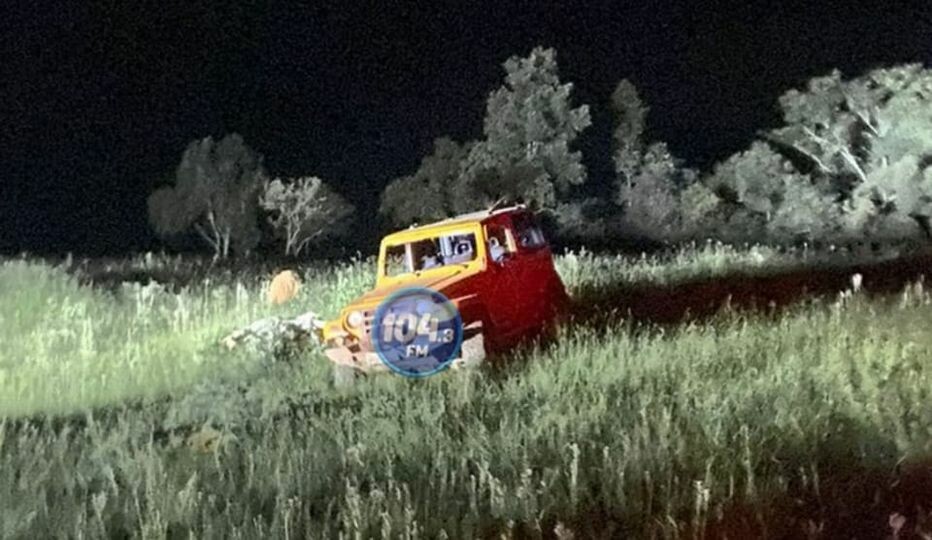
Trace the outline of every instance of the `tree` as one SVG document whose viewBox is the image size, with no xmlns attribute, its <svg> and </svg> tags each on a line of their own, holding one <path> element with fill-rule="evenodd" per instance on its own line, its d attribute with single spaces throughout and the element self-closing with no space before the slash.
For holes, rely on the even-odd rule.
<svg viewBox="0 0 932 540">
<path fill-rule="evenodd" d="M 766 226 L 767 237 L 779 243 L 821 242 L 832 242 L 841 239 L 841 211 L 832 194 L 824 191 L 807 180 L 784 183 L 781 201 L 770 214 Z"/>
<path fill-rule="evenodd" d="M 701 238 L 709 238 L 715 230 L 723 221 L 723 205 L 712 189 L 703 182 L 697 178 L 680 190 L 679 197 L 681 211 L 680 220 L 680 227 L 681 235 L 696 239 Z"/>
<path fill-rule="evenodd" d="M 917 230 L 927 237 L 932 233 L 929 227 L 932 214 L 932 168 L 922 166 L 916 156 L 907 155 L 891 165 L 876 168 L 870 171 L 864 181 L 856 187 L 845 207 L 845 224 L 850 231 L 856 231 L 865 238 L 876 241 L 890 241 L 901 240 L 905 236 L 915 236 Z"/>
<path fill-rule="evenodd" d="M 679 228 L 680 203 L 675 178 L 677 167 L 665 144 L 658 143 L 651 146 L 637 156 L 638 160 L 633 168 L 625 166 L 619 177 L 616 203 L 624 209 L 623 221 L 629 232 L 637 236 L 659 240 L 675 236 Z M 631 157 L 630 153 L 625 152 L 626 158 Z"/>
<path fill-rule="evenodd" d="M 435 139 L 432 154 L 423 158 L 417 171 L 412 175 L 401 177 L 391 182 L 385 189 L 381 198 L 380 212 L 395 226 L 404 227 L 420 222 L 436 221 L 452 215 L 454 211 L 454 205 L 452 201 L 453 186 L 458 182 L 461 163 L 473 142 L 463 146 L 447 137 Z"/>
<path fill-rule="evenodd" d="M 309 244 L 336 232 L 340 226 L 353 212 L 353 207 L 341 197 L 333 191 L 318 177 L 305 177 L 287 181 L 276 179 L 265 183 L 259 200 L 260 206 L 270 214 L 269 221 L 277 235 L 284 240 L 285 255 L 298 256 Z"/>
<path fill-rule="evenodd" d="M 611 96 L 611 107 L 616 119 L 616 126 L 613 132 L 613 138 L 615 149 L 613 158 L 616 172 L 619 176 L 619 180 L 624 183 L 630 183 L 640 166 L 644 149 L 643 135 L 646 125 L 646 120 L 649 109 L 641 98 L 635 86 L 626 79 L 622 79 Z"/>
<path fill-rule="evenodd" d="M 511 57 L 504 64 L 506 75 L 504 85 L 490 94 L 487 100 L 483 131 L 485 138 L 470 148 L 462 163 L 460 180 L 453 188 L 453 210 L 457 213 L 484 208 L 501 198 L 513 201 L 522 200 L 537 208 L 553 209 L 559 201 L 569 195 L 572 187 L 584 183 L 586 176 L 580 152 L 571 150 L 571 146 L 581 132 L 591 124 L 588 106 L 571 107 L 572 83 L 560 84 L 555 50 L 536 47 L 527 58 Z"/>
<path fill-rule="evenodd" d="M 665 143 L 659 142 L 648 145 L 643 138 L 649 109 L 642 100 L 635 86 L 629 80 L 621 80 L 612 95 L 612 108 L 616 118 L 616 127 L 613 134 L 615 149 L 613 157 L 616 175 L 615 203 L 623 209 L 622 224 L 626 235 L 657 241 L 677 241 L 699 234 L 698 227 L 704 223 L 706 216 L 714 210 L 714 195 L 701 184 L 695 171 L 682 167 Z"/>
<path fill-rule="evenodd" d="M 597 197 L 588 197 L 559 203 L 552 213 L 546 216 L 542 224 L 549 228 L 549 232 L 557 241 L 562 240 L 570 243 L 603 244 L 607 241 L 612 241 L 611 233 L 617 229 L 615 216 L 610 205 L 601 198 Z"/>
<path fill-rule="evenodd" d="M 715 235 L 730 240 L 755 240 L 766 239 L 782 243 L 827 239 L 834 236 L 838 227 L 838 209 L 831 192 L 794 168 L 790 160 L 776 151 L 767 142 L 755 141 L 749 149 L 732 156 L 717 166 L 706 182 L 730 207 L 729 222 Z"/>
<path fill-rule="evenodd" d="M 929 216 L 928 201 L 932 195 L 926 172 L 930 163 L 928 157 L 932 149 L 932 72 L 919 65 L 907 65 L 893 68 L 874 70 L 863 76 L 845 82 L 838 71 L 812 80 L 805 91 L 791 90 L 779 99 L 787 125 L 764 136 L 793 159 L 799 170 L 812 176 L 814 183 L 826 185 L 834 192 L 844 233 L 851 239 L 869 238 L 884 241 L 929 235 Z"/>
<path fill-rule="evenodd" d="M 587 106 L 572 108 L 570 102 L 572 84 L 560 84 L 554 50 L 537 47 L 527 58 L 511 57 L 504 64 L 506 75 L 503 86 L 491 93 L 487 101 L 483 141 L 459 144 L 446 138 L 435 140 L 433 153 L 423 159 L 417 172 L 397 179 L 390 183 L 382 194 L 380 211 L 395 226 L 404 226 L 423 221 L 431 221 L 488 207 L 500 200 L 515 202 L 523 201 L 539 209 L 553 210 L 559 205 L 568 204 L 571 188 L 585 182 L 586 173 L 580 154 L 569 149 L 576 138 L 591 122 Z"/>
<path fill-rule="evenodd" d="M 151 194 L 148 200 L 149 220 L 157 234 L 164 237 L 179 234 L 192 229 L 211 247 L 217 257 L 227 257 L 231 250 L 240 253 L 248 252 L 258 244 L 260 234 L 257 224 L 257 196 L 265 175 L 261 156 L 246 145 L 241 136 L 232 133 L 217 141 L 210 136 L 189 144 L 176 171 L 174 186 L 162 187 Z"/>
<path fill-rule="evenodd" d="M 821 241 L 826 242 L 851 241 L 894 242 L 932 236 L 929 223 L 932 218 L 932 121 L 932 72 L 915 64 L 874 71 L 847 81 L 837 71 L 811 80 L 804 89 L 792 89 L 779 98 L 785 125 L 766 132 L 746 150 L 723 161 L 705 181 L 721 202 L 716 214 L 722 219 L 714 234 L 721 238 L 778 242 Z"/>
</svg>

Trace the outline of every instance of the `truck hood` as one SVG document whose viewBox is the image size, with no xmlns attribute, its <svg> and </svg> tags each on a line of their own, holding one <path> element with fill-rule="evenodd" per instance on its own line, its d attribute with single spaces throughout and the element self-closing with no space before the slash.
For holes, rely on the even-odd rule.
<svg viewBox="0 0 932 540">
<path fill-rule="evenodd" d="M 412 288 L 429 288 L 444 293 L 444 289 L 455 283 L 459 282 L 465 278 L 475 274 L 475 271 L 461 266 L 456 266 L 448 270 L 431 272 L 425 275 L 411 277 L 400 282 L 375 288 L 365 293 L 350 303 L 344 311 L 352 309 L 373 309 L 390 295 L 403 289 Z"/>
</svg>

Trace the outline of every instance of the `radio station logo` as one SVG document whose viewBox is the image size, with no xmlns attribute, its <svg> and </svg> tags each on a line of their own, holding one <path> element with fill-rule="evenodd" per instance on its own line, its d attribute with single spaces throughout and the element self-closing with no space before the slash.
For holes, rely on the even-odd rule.
<svg viewBox="0 0 932 540">
<path fill-rule="evenodd" d="M 418 287 L 405 289 L 394 293 L 377 308 L 372 328 L 372 341 L 379 358 L 393 371 L 406 377 L 421 378 L 435 374 L 447 368 L 459 354 L 463 338 L 463 322 L 455 305 L 444 295 L 431 289 Z"/>
</svg>

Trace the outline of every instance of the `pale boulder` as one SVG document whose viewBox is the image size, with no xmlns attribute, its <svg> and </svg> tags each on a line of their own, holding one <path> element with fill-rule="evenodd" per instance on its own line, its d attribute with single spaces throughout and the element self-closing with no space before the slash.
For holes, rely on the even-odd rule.
<svg viewBox="0 0 932 540">
<path fill-rule="evenodd" d="M 274 276 L 269 286 L 267 293 L 267 298 L 270 303 L 277 305 L 283 304 L 295 298 L 301 285 L 301 280 L 297 273 L 291 270 L 286 270 Z"/>
</svg>

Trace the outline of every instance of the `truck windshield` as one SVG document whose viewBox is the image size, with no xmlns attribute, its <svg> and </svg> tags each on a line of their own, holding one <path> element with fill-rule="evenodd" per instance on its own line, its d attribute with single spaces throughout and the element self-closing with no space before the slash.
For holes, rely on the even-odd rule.
<svg viewBox="0 0 932 540">
<path fill-rule="evenodd" d="M 424 238 L 404 244 L 389 245 L 386 249 L 384 274 L 389 277 L 449 265 L 466 263 L 476 259 L 476 239 L 474 233 L 461 232 L 463 233 L 452 233 Z"/>
</svg>

